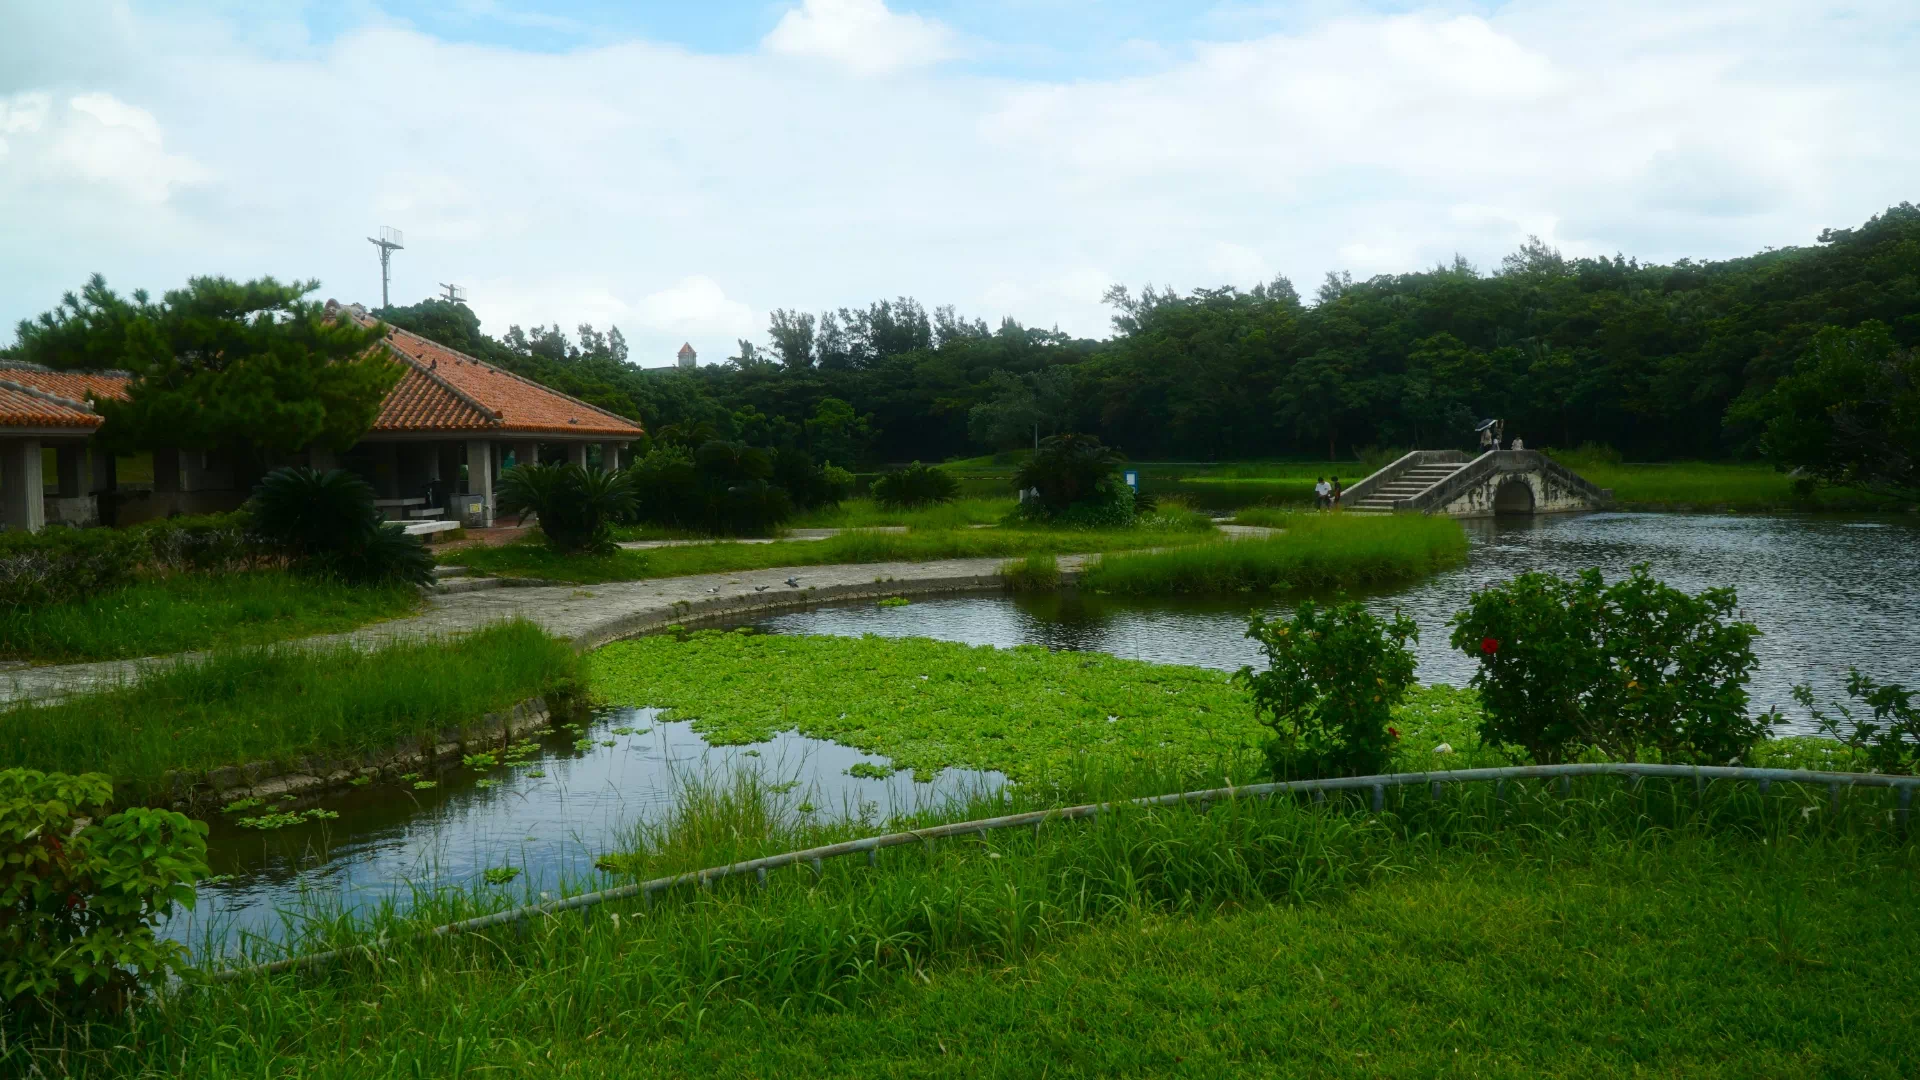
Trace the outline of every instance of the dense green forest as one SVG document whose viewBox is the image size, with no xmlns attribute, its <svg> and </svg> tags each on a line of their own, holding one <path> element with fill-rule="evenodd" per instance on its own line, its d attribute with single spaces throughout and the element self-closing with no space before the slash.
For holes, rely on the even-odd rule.
<svg viewBox="0 0 1920 1080">
<path fill-rule="evenodd" d="M 1920 207 L 1905 202 L 1855 228 L 1826 230 L 1814 244 L 1723 261 L 1644 265 L 1631 258 L 1568 259 L 1533 241 L 1486 274 L 1466 263 L 1360 281 L 1331 273 L 1308 302 L 1283 278 L 1251 289 L 1110 290 L 1114 333 L 1105 340 L 1078 339 L 1004 320 L 996 327 L 906 298 L 820 314 L 774 311 L 766 345 L 744 341 L 729 361 L 691 370 L 643 369 L 629 362 L 620 332 L 540 327 L 490 337 L 466 307 L 433 300 L 381 313 L 392 322 L 644 422 L 651 431 L 699 432 L 763 445 L 806 446 L 815 456 L 854 466 L 970 455 L 1062 430 L 1090 431 L 1142 461 L 1351 456 L 1364 447 L 1466 446 L 1474 419 L 1499 416 L 1532 446 L 1614 445 L 1632 459 L 1730 458 L 1754 455 L 1762 426 L 1753 404 L 1787 373 L 1822 329 L 1883 322 L 1899 349 L 1920 345 Z"/>
</svg>

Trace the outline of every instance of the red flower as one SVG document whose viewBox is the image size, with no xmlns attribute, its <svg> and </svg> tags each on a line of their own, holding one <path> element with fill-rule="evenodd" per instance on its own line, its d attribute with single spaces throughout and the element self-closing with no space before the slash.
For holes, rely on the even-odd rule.
<svg viewBox="0 0 1920 1080">
<path fill-rule="evenodd" d="M 1398 740 L 1400 736 L 1397 730 L 1390 725 L 1387 729 L 1388 733 L 1393 739 Z"/>
<path fill-rule="evenodd" d="M 1481 644 L 1481 651 L 1486 655 L 1490 656 L 1496 654 L 1499 648 L 1499 642 L 1496 638 L 1490 637 L 1483 637 Z"/>
</svg>

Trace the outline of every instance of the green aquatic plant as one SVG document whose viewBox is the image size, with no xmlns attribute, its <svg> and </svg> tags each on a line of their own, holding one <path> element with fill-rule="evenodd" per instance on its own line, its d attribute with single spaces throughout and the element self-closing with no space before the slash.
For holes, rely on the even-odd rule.
<svg viewBox="0 0 1920 1080">
<path fill-rule="evenodd" d="M 235 800 L 222 807 L 221 812 L 231 814 L 265 805 L 265 800 L 258 798 L 248 797 Z"/>
<path fill-rule="evenodd" d="M 490 752 L 482 752 L 476 754 L 464 755 L 463 760 L 463 767 L 480 770 L 495 768 L 500 762 L 496 755 Z"/>
<path fill-rule="evenodd" d="M 524 872 L 518 867 L 492 867 L 483 871 L 482 878 L 488 885 L 503 886 L 509 884 L 518 878 Z"/>
<path fill-rule="evenodd" d="M 885 779 L 893 775 L 896 770 L 890 766 L 866 762 L 860 762 L 846 768 L 845 772 L 850 777 L 866 779 Z"/>
<path fill-rule="evenodd" d="M 911 602 L 909 599 L 903 596 L 893 596 L 881 599 L 877 602 L 877 606 L 884 607 L 901 607 L 910 606 Z"/>
<path fill-rule="evenodd" d="M 413 790 L 428 790 L 436 788 L 438 785 L 437 781 L 429 780 L 415 780 L 412 785 Z"/>
<path fill-rule="evenodd" d="M 475 787 L 482 790 L 491 789 L 500 786 L 502 782 L 500 780 L 491 778 L 485 778 L 480 780 L 476 781 Z"/>
</svg>

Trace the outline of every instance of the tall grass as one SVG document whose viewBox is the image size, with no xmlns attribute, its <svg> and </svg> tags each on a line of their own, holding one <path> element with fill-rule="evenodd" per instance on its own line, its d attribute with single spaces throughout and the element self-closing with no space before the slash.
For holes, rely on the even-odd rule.
<svg viewBox="0 0 1920 1080">
<path fill-rule="evenodd" d="M 1452 519 L 1422 516 L 1373 517 L 1331 514 L 1295 514 L 1264 519 L 1266 524 L 1286 530 L 1278 535 L 1253 540 L 1221 541 L 1164 550 L 1106 555 L 1082 572 L 1082 587 L 1119 594 L 1222 593 L 1256 590 L 1324 589 L 1384 585 L 1418 578 L 1464 561 L 1468 545 L 1463 529 Z"/>
<path fill-rule="evenodd" d="M 581 662 L 568 645 L 527 622 L 512 621 L 448 640 L 398 642 L 369 652 L 345 646 L 317 649 L 283 646 L 226 651 L 161 667 L 128 684 L 47 704 L 19 703 L 0 710 L 0 768 L 19 766 L 72 773 L 95 771 L 113 776 L 123 799 L 155 793 L 168 770 L 200 770 L 259 761 L 288 763 L 309 755 L 345 755 L 375 751 L 473 720 L 537 694 L 571 691 L 579 685 Z"/>
<path fill-rule="evenodd" d="M 749 878 L 471 934 L 423 939 L 420 927 L 502 907 L 505 896 L 442 892 L 357 920 L 319 920 L 307 947 L 372 946 L 329 971 L 180 986 L 143 1011 L 101 1025 L 15 1029 L 0 1065 L 61 1075 L 138 1076 L 686 1075 L 725 1062 L 761 1075 L 908 1075 L 991 1061 L 1002 1075 L 1161 1073 L 1175 1051 L 1299 1073 L 1426 1075 L 1467 1070 L 1570 1076 L 1685 1059 L 1747 1065 L 1872 1063 L 1865 1075 L 1903 1075 L 1919 1054 L 1908 1038 L 1920 977 L 1909 963 L 1916 848 L 1884 825 L 1884 792 L 1848 798 L 1838 816 L 1804 813 L 1798 792 L 1648 783 L 1639 789 L 1595 779 L 1565 799 L 1537 784 L 1427 792 L 1401 788 L 1377 817 L 1350 801 L 1252 800 L 1150 811 L 1124 807 L 1090 820 L 886 851 L 873 869 L 852 858 L 776 872 L 762 890 Z M 844 839 L 858 828 L 786 812 L 761 780 L 745 776 L 681 799 L 684 812 L 635 841 L 630 870 L 650 876 Z M 1129 795 L 1175 778 L 1089 772 L 1082 788 L 980 795 L 937 816 L 979 817 L 1057 802 Z M 1813 1022 L 1841 1008 L 1847 1023 Z"/>
<path fill-rule="evenodd" d="M 262 644 L 310 635 L 342 631 L 416 611 L 424 601 L 412 586 L 358 587 L 272 569 L 212 575 L 185 574 L 144 581 L 75 602 L 0 611 L 0 655 L 49 662 L 122 659 L 200 649 Z"/>
<path fill-rule="evenodd" d="M 849 528 L 904 527 L 929 530 L 951 530 L 998 523 L 1018 504 L 1012 496 L 999 497 L 963 497 L 947 503 L 912 509 L 891 509 L 883 507 L 870 498 L 849 499 L 836 506 L 822 508 L 804 513 L 786 523 L 789 528 Z"/>
<path fill-rule="evenodd" d="M 1600 487 L 1613 489 L 1615 501 L 1626 508 L 1764 511 L 1868 511 L 1900 508 L 1894 500 L 1850 488 L 1818 487 L 1806 492 L 1796 491 L 1793 478 L 1765 464 L 1685 462 L 1658 464 L 1625 464 L 1600 460 L 1589 460 L 1568 466 Z"/>
<path fill-rule="evenodd" d="M 1000 573 L 1009 588 L 1019 591 L 1048 591 L 1060 587 L 1061 575 L 1057 558 L 1050 554 L 1034 554 L 1020 560 L 1010 561 L 1002 566 Z"/>
</svg>

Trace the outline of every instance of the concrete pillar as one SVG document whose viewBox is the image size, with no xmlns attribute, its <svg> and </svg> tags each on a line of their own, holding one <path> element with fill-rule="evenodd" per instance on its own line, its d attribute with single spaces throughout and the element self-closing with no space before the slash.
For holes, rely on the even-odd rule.
<svg viewBox="0 0 1920 1080">
<path fill-rule="evenodd" d="M 490 440 L 470 440 L 466 443 L 468 472 L 467 494 L 482 496 L 485 502 L 484 525 L 491 527 L 494 519 L 493 468 L 493 446 Z"/>
<path fill-rule="evenodd" d="M 429 443 L 424 443 L 414 446 L 414 453 L 422 457 L 425 479 L 430 485 L 442 479 L 441 461 L 437 445 Z"/>
<path fill-rule="evenodd" d="M 44 481 L 40 440 L 34 438 L 9 439 L 0 444 L 0 515 L 8 529 L 21 529 L 32 532 L 38 532 L 45 524 Z"/>
<path fill-rule="evenodd" d="M 620 455 L 620 443 L 610 441 L 602 444 L 602 469 L 608 471 L 613 471 L 619 469 Z"/>
<path fill-rule="evenodd" d="M 58 496 L 62 498 L 74 498 L 84 494 L 83 479 L 84 445 L 77 443 L 60 443 L 56 449 L 56 466 L 58 486 Z"/>
<path fill-rule="evenodd" d="M 570 464 L 576 465 L 583 469 L 587 467 L 587 456 L 588 444 L 581 442 L 571 442 L 567 444 L 568 460 Z"/>
<path fill-rule="evenodd" d="M 519 442 L 512 445 L 516 465 L 524 465 L 537 464 L 539 460 L 539 445 L 534 442 Z"/>
</svg>

